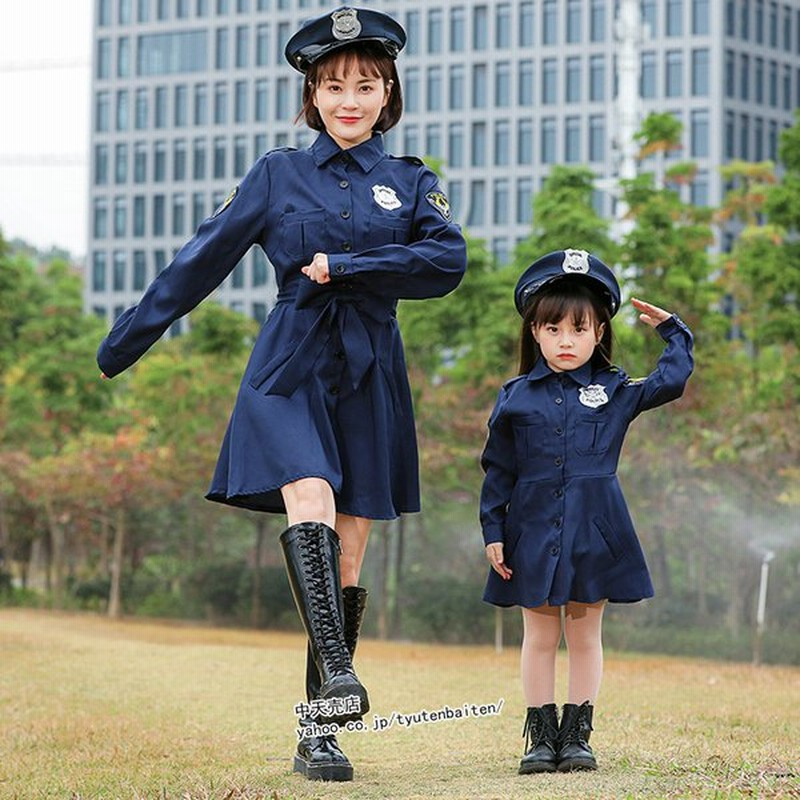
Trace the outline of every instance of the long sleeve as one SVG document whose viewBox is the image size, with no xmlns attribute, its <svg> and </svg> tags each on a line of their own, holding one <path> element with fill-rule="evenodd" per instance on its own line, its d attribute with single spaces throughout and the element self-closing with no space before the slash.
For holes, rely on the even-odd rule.
<svg viewBox="0 0 800 800">
<path fill-rule="evenodd" d="M 182 247 L 168 267 L 159 274 L 147 289 L 138 304 L 128 309 L 119 317 L 98 349 L 97 362 L 104 374 L 111 377 L 130 367 L 158 340 L 173 322 L 193 309 L 218 286 L 234 268 L 253 243 L 261 239 L 269 193 L 267 157 L 262 157 L 247 174 L 240 185 L 217 212 L 202 223 L 193 238 Z"/>
<path fill-rule="evenodd" d="M 481 459 L 481 465 L 485 473 L 480 499 L 480 518 L 485 544 L 503 541 L 507 509 L 517 477 L 513 432 L 508 417 L 502 412 L 507 391 L 502 389 L 489 421 L 489 429 L 488 438 Z"/>
<path fill-rule="evenodd" d="M 343 253 L 329 254 L 330 275 L 334 282 L 356 280 L 369 291 L 403 299 L 417 299 L 442 296 L 453 290 L 460 282 L 466 270 L 466 244 L 459 228 L 449 217 L 434 172 L 420 165 L 414 214 L 413 239 L 409 244 L 387 244 L 351 254 Z"/>
</svg>

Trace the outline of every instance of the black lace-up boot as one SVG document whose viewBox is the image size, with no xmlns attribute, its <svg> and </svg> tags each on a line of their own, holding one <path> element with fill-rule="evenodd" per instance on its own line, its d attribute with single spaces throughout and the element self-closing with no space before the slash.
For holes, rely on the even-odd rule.
<svg viewBox="0 0 800 800">
<path fill-rule="evenodd" d="M 592 730 L 593 706 L 587 701 L 580 705 L 566 703 L 563 708 L 562 718 L 558 736 L 558 770 L 563 772 L 575 770 L 597 770 L 597 763 L 592 750 L 588 743 Z"/>
<path fill-rule="evenodd" d="M 308 638 L 312 655 L 321 679 L 318 698 L 327 701 L 328 713 L 316 721 L 341 724 L 358 719 L 370 709 L 367 692 L 359 681 L 353 669 L 351 656 L 345 643 L 343 627 L 343 603 L 340 585 L 339 560 L 340 545 L 337 534 L 325 524 L 316 522 L 305 522 L 291 526 L 280 537 L 291 589 Z"/>
<path fill-rule="evenodd" d="M 558 724 L 557 709 L 555 704 L 547 704 L 540 707 L 528 707 L 523 732 L 525 739 L 525 753 L 520 763 L 519 774 L 525 774 L 545 772 L 555 772 L 557 765 L 557 752 Z"/>
<path fill-rule="evenodd" d="M 334 734 L 322 736 L 310 736 L 299 741 L 294 759 L 293 771 L 304 775 L 310 780 L 319 780 L 343 782 L 353 780 L 353 767 L 339 746 Z M 354 654 L 366 605 L 367 590 L 361 587 L 349 586 L 342 589 L 344 605 L 344 636 L 346 645 L 352 659 Z M 309 701 L 317 697 L 320 687 L 320 678 L 309 643 L 307 654 L 306 669 L 306 693 Z M 314 721 L 309 719 L 300 719 L 300 726 L 307 726 Z"/>
</svg>

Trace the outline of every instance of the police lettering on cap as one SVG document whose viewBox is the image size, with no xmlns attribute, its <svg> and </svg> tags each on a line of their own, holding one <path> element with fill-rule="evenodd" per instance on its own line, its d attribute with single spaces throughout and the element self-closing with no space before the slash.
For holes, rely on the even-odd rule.
<svg viewBox="0 0 800 800">
<path fill-rule="evenodd" d="M 400 24 L 387 14 L 376 10 L 344 6 L 309 21 L 289 39 L 285 49 L 285 55 L 289 63 L 299 71 L 304 72 L 314 63 L 327 54 L 341 48 L 357 43 L 373 42 L 382 46 L 388 56 L 395 59 L 406 43 L 406 33 Z"/>
<path fill-rule="evenodd" d="M 583 281 L 595 291 L 607 306 L 612 317 L 616 314 L 620 304 L 621 295 L 619 284 L 611 269 L 597 257 L 583 250 L 568 249 L 552 252 L 538 259 L 526 269 L 517 282 L 514 294 L 515 305 L 520 315 L 524 316 L 525 310 L 533 296 L 545 287 L 564 279 Z"/>
</svg>

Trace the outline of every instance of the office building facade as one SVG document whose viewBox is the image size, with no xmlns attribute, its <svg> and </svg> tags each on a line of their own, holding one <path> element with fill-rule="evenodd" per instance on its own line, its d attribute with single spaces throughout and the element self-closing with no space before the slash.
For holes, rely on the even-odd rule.
<svg viewBox="0 0 800 800">
<path fill-rule="evenodd" d="M 284 62 L 283 46 L 302 21 L 336 6 L 319 0 L 94 0 L 95 4 L 86 310 L 111 320 L 135 300 L 198 226 L 224 199 L 260 154 L 277 146 L 307 147 L 316 135 L 295 121 L 303 78 Z M 613 177 L 619 168 L 616 137 L 617 43 L 615 24 L 619 3 L 609 0 L 377 0 L 358 2 L 393 14 L 406 27 L 410 42 L 398 61 L 407 107 L 401 124 L 387 135 L 387 149 L 397 154 L 427 155 L 439 160 L 455 217 L 503 263 L 532 225 L 531 201 L 553 164 L 587 165 L 601 178 Z M 642 30 L 638 38 L 639 114 L 668 111 L 683 122 L 683 147 L 670 158 L 697 162 L 699 175 L 684 197 L 700 205 L 719 205 L 724 191 L 718 167 L 733 159 L 776 159 L 780 130 L 792 124 L 800 99 L 800 0 L 640 0 Z M 262 251 L 254 247 L 214 294 L 220 303 L 263 320 L 275 297 L 272 271 Z M 597 207 L 612 216 L 613 200 L 607 192 L 596 193 Z"/>
</svg>

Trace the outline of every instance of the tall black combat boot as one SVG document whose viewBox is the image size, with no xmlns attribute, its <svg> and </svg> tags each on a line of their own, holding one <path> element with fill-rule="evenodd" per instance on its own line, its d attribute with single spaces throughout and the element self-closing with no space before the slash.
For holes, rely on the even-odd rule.
<svg viewBox="0 0 800 800">
<path fill-rule="evenodd" d="M 570 704 L 564 704 L 561 724 L 558 736 L 558 771 L 565 772 L 575 770 L 597 770 L 597 763 L 592 750 L 588 743 L 592 730 L 593 706 L 587 701 L 580 705 Z"/>
<path fill-rule="evenodd" d="M 313 659 L 318 669 L 321 680 L 318 698 L 327 701 L 327 712 L 318 722 L 340 724 L 359 719 L 369 710 L 368 693 L 359 681 L 353 669 L 351 656 L 345 643 L 343 627 L 343 603 L 340 582 L 339 558 L 340 546 L 338 537 L 334 530 L 323 523 L 305 522 L 290 526 L 280 537 L 291 589 L 309 641 Z"/>
<path fill-rule="evenodd" d="M 353 767 L 338 745 L 335 735 L 329 734 L 322 736 L 310 736 L 299 741 L 294 759 L 293 771 L 304 775 L 310 780 L 339 781 L 349 781 L 353 779 Z M 342 593 L 344 604 L 344 639 L 352 659 L 355 651 L 364 611 L 366 606 L 367 590 L 356 586 L 343 587 Z M 317 697 L 320 686 L 320 678 L 309 643 L 307 652 L 306 669 L 306 694 L 309 701 Z M 307 726 L 313 723 L 313 719 L 305 718 L 300 720 L 301 727 Z"/>
<path fill-rule="evenodd" d="M 552 703 L 539 707 L 528 707 L 523 733 L 526 739 L 525 744 L 525 753 L 520 763 L 519 774 L 525 774 L 545 772 L 555 772 L 557 767 L 558 729 L 558 720 L 556 704 Z"/>
</svg>

